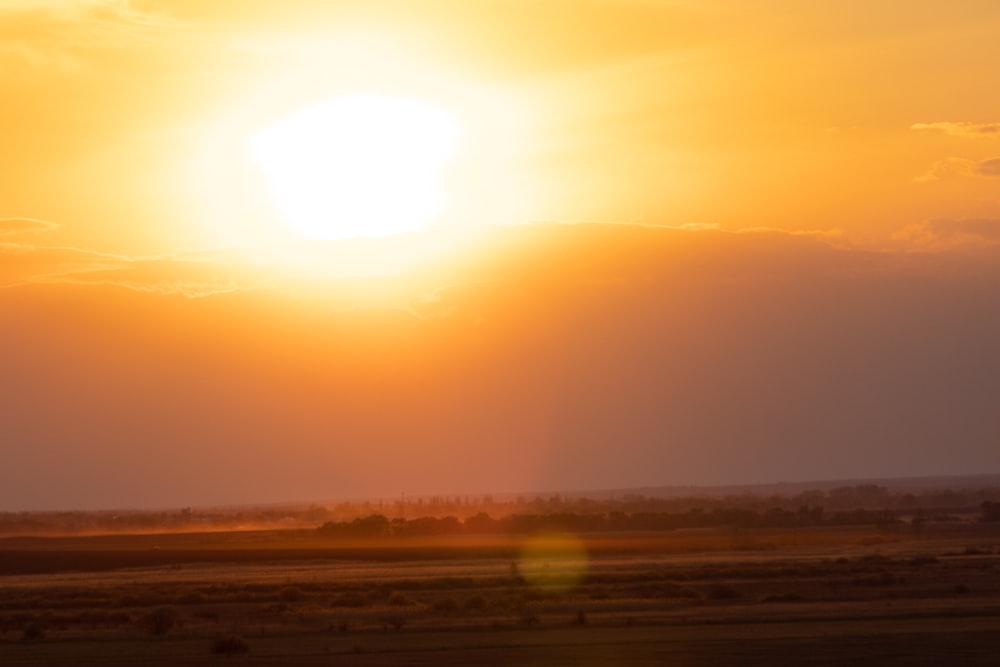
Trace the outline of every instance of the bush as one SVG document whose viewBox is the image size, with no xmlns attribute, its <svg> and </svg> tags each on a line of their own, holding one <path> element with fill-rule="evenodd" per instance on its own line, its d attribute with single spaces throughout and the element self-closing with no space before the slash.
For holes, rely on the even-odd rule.
<svg viewBox="0 0 1000 667">
<path fill-rule="evenodd" d="M 887 571 L 856 576 L 851 580 L 855 585 L 866 586 L 888 586 L 905 583 L 905 579 Z"/>
<path fill-rule="evenodd" d="M 167 633 L 176 626 L 178 619 L 178 614 L 172 607 L 160 607 L 151 612 L 143 618 L 144 623 L 151 634 L 156 635 L 163 635 Z"/>
<path fill-rule="evenodd" d="M 206 597 L 201 593 L 196 591 L 187 593 L 179 597 L 176 601 L 180 604 L 189 605 L 198 605 L 206 602 Z"/>
<path fill-rule="evenodd" d="M 464 604 L 464 609 L 467 611 L 481 611 L 487 609 L 487 600 L 482 596 L 474 596 L 466 600 Z"/>
<path fill-rule="evenodd" d="M 382 619 L 384 630 L 392 629 L 398 632 L 404 627 L 406 620 L 403 616 L 392 616 Z"/>
<path fill-rule="evenodd" d="M 432 607 L 434 611 L 445 614 L 450 614 L 456 612 L 458 609 L 458 603 L 452 598 L 443 598 L 434 601 Z"/>
<path fill-rule="evenodd" d="M 115 627 L 126 624 L 131 623 L 133 618 L 127 612 L 119 611 L 117 612 L 112 612 L 108 618 L 108 623 L 110 627 Z"/>
<path fill-rule="evenodd" d="M 297 602 L 302 600 L 306 597 L 304 592 L 300 588 L 293 586 L 282 588 L 278 596 L 281 601 L 286 602 Z"/>
<path fill-rule="evenodd" d="M 522 592 L 522 599 L 526 602 L 535 602 L 542 601 L 546 598 L 540 590 L 530 589 Z"/>
<path fill-rule="evenodd" d="M 709 599 L 717 600 L 730 599 L 737 599 L 742 597 L 742 594 L 738 591 L 728 586 L 721 584 L 713 584 L 708 591 L 708 595 Z"/>
<path fill-rule="evenodd" d="M 907 562 L 907 564 L 915 566 L 920 566 L 937 564 L 939 561 L 937 557 L 926 555 L 918 556 L 910 558 Z"/>
<path fill-rule="evenodd" d="M 243 638 L 237 635 L 228 635 L 215 638 L 212 642 L 211 651 L 218 654 L 231 655 L 246 653 L 249 651 L 249 646 Z"/>
<path fill-rule="evenodd" d="M 261 608 L 261 613 L 277 616 L 279 616 L 289 611 L 289 606 L 284 603 L 272 603 Z"/>
<path fill-rule="evenodd" d="M 333 607 L 364 607 L 367 603 L 366 599 L 361 593 L 342 593 L 332 600 L 330 604 Z"/>
<path fill-rule="evenodd" d="M 698 599 L 699 595 L 694 589 L 669 582 L 663 584 L 658 591 L 658 597 L 675 598 Z"/>
<path fill-rule="evenodd" d="M 95 629 L 101 626 L 108 624 L 110 619 L 110 613 L 104 610 L 92 610 L 83 612 L 78 615 L 76 621 L 81 624 L 85 624 L 89 625 L 91 629 Z"/>
<path fill-rule="evenodd" d="M 395 591 L 390 594 L 388 601 L 391 606 L 409 606 L 414 604 L 414 601 L 405 594 L 399 591 Z"/>
<path fill-rule="evenodd" d="M 37 641 L 45 638 L 46 634 L 45 626 L 40 622 L 31 622 L 23 628 L 22 639 L 28 641 Z"/>
</svg>

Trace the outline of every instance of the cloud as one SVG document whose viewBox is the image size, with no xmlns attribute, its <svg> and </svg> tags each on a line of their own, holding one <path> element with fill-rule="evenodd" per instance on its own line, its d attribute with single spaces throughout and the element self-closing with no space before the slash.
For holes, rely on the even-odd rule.
<svg viewBox="0 0 1000 667">
<path fill-rule="evenodd" d="M 344 30 L 358 34 L 357 27 L 377 40 L 381 34 L 408 44 L 431 44 L 444 60 L 491 75 L 564 71 L 642 58 L 700 43 L 714 29 L 704 10 L 675 3 L 559 0 L 541 3 L 531 0 L 471 3 L 466 0 L 427 0 L 419 3 L 408 0 L 289 0 L 282 2 L 248 2 L 237 0 L 144 0 L 135 4 L 146 11 L 161 13 L 180 24 L 199 27 L 226 35 L 247 31 L 259 33 L 263 30 L 279 38 L 271 43 L 271 47 L 298 53 L 312 41 L 329 45 Z M 552 34 L 560 34 L 559 48 L 553 48 Z M 281 36 L 295 35 L 291 40 L 281 40 Z"/>
<path fill-rule="evenodd" d="M 547 312 L 594 298 L 602 299 L 641 284 L 692 286 L 794 281 L 851 275 L 869 270 L 882 250 L 857 246 L 837 230 L 783 230 L 760 227 L 725 230 L 710 225 L 660 226 L 646 224 L 538 222 L 489 229 L 464 245 L 462 257 L 449 260 L 445 266 L 415 265 L 402 269 L 402 275 L 370 276 L 303 273 L 298 267 L 251 260 L 239 253 L 222 251 L 159 256 L 132 257 L 68 247 L 49 247 L 18 243 L 0 244 L 0 288 L 34 285 L 112 287 L 143 293 L 201 298 L 236 292 L 265 291 L 319 304 L 330 312 L 383 309 L 404 312 L 419 320 L 448 320 L 479 324 L 526 316 L 546 317 Z M 996 243 L 1000 228 L 994 219 L 952 221 L 940 220 L 908 227 L 894 235 L 895 249 L 935 249 Z M 309 259 L 336 262 L 351 245 L 334 243 Z"/>
<path fill-rule="evenodd" d="M 99 64 L 108 57 L 107 53 L 126 48 L 131 50 L 136 58 L 147 58 L 155 36 L 177 38 L 176 31 L 169 30 L 172 24 L 161 15 L 139 10 L 129 0 L 13 0 L 0 4 L 0 76 L 17 82 L 19 74 L 37 75 L 38 71 L 59 74 L 77 74 L 94 64 Z"/>
<path fill-rule="evenodd" d="M 843 229 L 807 229 L 793 230 L 769 227 L 765 226 L 754 226 L 741 228 L 734 230 L 734 233 L 743 234 L 762 233 L 779 234 L 783 234 L 795 237 L 809 237 L 826 242 L 832 245 L 842 245 L 846 244 L 846 236 Z"/>
<path fill-rule="evenodd" d="M 26 14 L 43 19 L 55 19 L 79 21 L 120 21 L 125 23 L 145 25 L 159 21 L 154 20 L 160 15 L 141 10 L 133 0 L 0 0 L 0 15 Z"/>
<path fill-rule="evenodd" d="M 952 136 L 967 137 L 977 137 L 1000 138 L 1000 122 L 979 123 L 965 122 L 946 122 L 917 123 L 910 126 L 911 129 L 920 131 L 924 130 L 939 131 Z"/>
<path fill-rule="evenodd" d="M 51 282 L 67 282 L 66 277 L 77 274 L 123 266 L 128 263 L 128 259 L 121 256 L 68 247 L 41 247 L 20 243 L 0 243 L 0 287 L 8 287 L 32 283 Z"/>
<path fill-rule="evenodd" d="M 644 224 L 560 223 L 546 222 L 499 228 L 482 243 L 491 249 L 489 254 L 467 267 L 456 281 L 435 287 L 409 303 L 411 312 L 422 318 L 451 319 L 473 323 L 500 322 L 523 317 L 545 319 L 555 311 L 617 297 L 641 286 L 659 285 L 669 292 L 679 289 L 721 289 L 725 285 L 739 285 L 747 282 L 796 281 L 799 276 L 850 275 L 871 260 L 872 252 L 850 248 L 839 233 L 823 231 L 787 231 L 764 228 L 725 230 L 712 226 L 659 226 Z"/>
<path fill-rule="evenodd" d="M 950 157 L 935 163 L 926 173 L 919 176 L 914 179 L 919 182 L 923 182 L 975 176 L 1000 176 L 1000 158 L 991 158 L 983 160 L 975 160 L 957 157 Z"/>
<path fill-rule="evenodd" d="M 258 268 L 223 253 L 194 253 L 183 255 L 155 257 L 132 257 L 69 247 L 47 247 L 16 243 L 0 243 L 0 287 L 15 287 L 33 285 L 114 286 L 138 292 L 161 294 L 176 294 L 191 298 L 197 298 L 249 289 L 257 289 L 270 283 Z"/>
<path fill-rule="evenodd" d="M 25 234 L 32 234 L 42 232 L 53 231 L 60 226 L 56 223 L 44 220 L 32 218 L 0 218 L 0 236 L 11 236 Z"/>
<path fill-rule="evenodd" d="M 908 226 L 895 234 L 893 238 L 898 241 L 902 241 L 913 247 L 922 248 L 945 248 L 959 246 L 1000 245 L 1000 219 L 964 219 L 960 220 L 940 219 Z"/>
<path fill-rule="evenodd" d="M 8 383 L 0 383 L 0 418 L 19 470 L 0 469 L 0 506 L 52 502 L 51 488 L 65 506 L 93 502 L 95 487 L 115 489 L 131 504 L 173 505 L 221 494 L 246 502 L 293 493 L 305 498 L 329 495 L 331 471 L 347 471 L 353 493 L 375 497 L 420 482 L 420 492 L 444 489 L 601 488 L 657 484 L 943 473 L 998 467 L 996 398 L 1000 389 L 1000 315 L 994 294 L 1000 281 L 1000 246 L 921 253 L 837 248 L 817 236 L 769 231 L 682 230 L 633 225 L 539 224 L 490 229 L 477 251 L 396 282 L 426 284 L 423 318 L 399 312 L 333 311 L 327 304 L 271 292 L 217 294 L 201 299 L 180 298 L 234 278 L 244 287 L 253 276 L 222 255 L 134 259 L 79 277 L 91 286 L 49 284 L 0 291 L 0 348 L 19 350 L 3 360 Z M 999 220 L 929 222 L 932 233 L 996 238 Z M 44 492 L 23 470 L 42 470 L 51 484 Z M 234 482 L 224 474 L 236 456 L 245 474 Z M 51 258 L 99 263 L 64 249 Z M 144 496 L 134 489 L 160 489 L 161 496 Z M 252 485 L 256 498 L 239 496 Z"/>
<path fill-rule="evenodd" d="M 1000 176 L 1000 157 L 981 161 L 976 165 L 974 170 L 977 174 L 985 176 Z"/>
<path fill-rule="evenodd" d="M 181 255 L 174 257 L 159 257 L 132 259 L 116 265 L 96 267 L 86 270 L 50 277 L 49 281 L 82 285 L 115 286 L 139 292 L 166 295 L 174 294 L 192 298 L 199 298 L 264 287 L 268 284 L 256 267 L 225 262 L 217 258 L 209 259 Z"/>
</svg>

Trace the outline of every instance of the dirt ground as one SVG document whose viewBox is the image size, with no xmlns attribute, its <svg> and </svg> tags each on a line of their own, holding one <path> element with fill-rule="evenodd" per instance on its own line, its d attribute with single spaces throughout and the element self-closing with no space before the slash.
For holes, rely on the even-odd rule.
<svg viewBox="0 0 1000 667">
<path fill-rule="evenodd" d="M 404 541 L 369 545 L 319 542 L 304 534 L 272 533 L 0 540 L 0 661 L 1 665 L 214 665 L 232 662 L 244 665 L 708 665 L 996 665 L 1000 651 L 1000 534 L 994 526 L 972 525 L 909 533 L 866 531 L 818 531 L 813 534 L 694 532 L 684 534 Z"/>
</svg>

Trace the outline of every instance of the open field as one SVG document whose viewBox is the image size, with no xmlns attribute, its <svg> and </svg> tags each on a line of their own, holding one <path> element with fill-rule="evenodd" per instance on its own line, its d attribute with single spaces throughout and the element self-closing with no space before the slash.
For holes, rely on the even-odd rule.
<svg viewBox="0 0 1000 667">
<path fill-rule="evenodd" d="M 533 538 L 495 536 L 353 541 L 320 539 L 305 531 L 55 538 L 13 538 L 0 541 L 0 665 L 224 664 L 228 654 L 244 665 L 443 665 L 637 665 L 795 664 L 994 665 L 1000 652 L 1000 530 L 985 523 L 896 532 L 827 528 L 793 531 L 713 530 Z"/>
</svg>

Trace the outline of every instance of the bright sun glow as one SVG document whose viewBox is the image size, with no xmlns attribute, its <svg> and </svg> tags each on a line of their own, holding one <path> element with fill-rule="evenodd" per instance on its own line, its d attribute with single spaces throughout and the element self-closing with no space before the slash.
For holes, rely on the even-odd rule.
<svg viewBox="0 0 1000 667">
<path fill-rule="evenodd" d="M 269 126 L 250 139 L 250 156 L 265 176 L 268 197 L 283 221 L 307 239 L 334 239 L 358 237 L 382 237 L 421 229 L 444 213 L 448 200 L 442 184 L 442 171 L 456 151 L 461 132 L 457 119 L 445 110 L 416 99 L 368 94 L 343 95 L 300 111 Z"/>
</svg>

